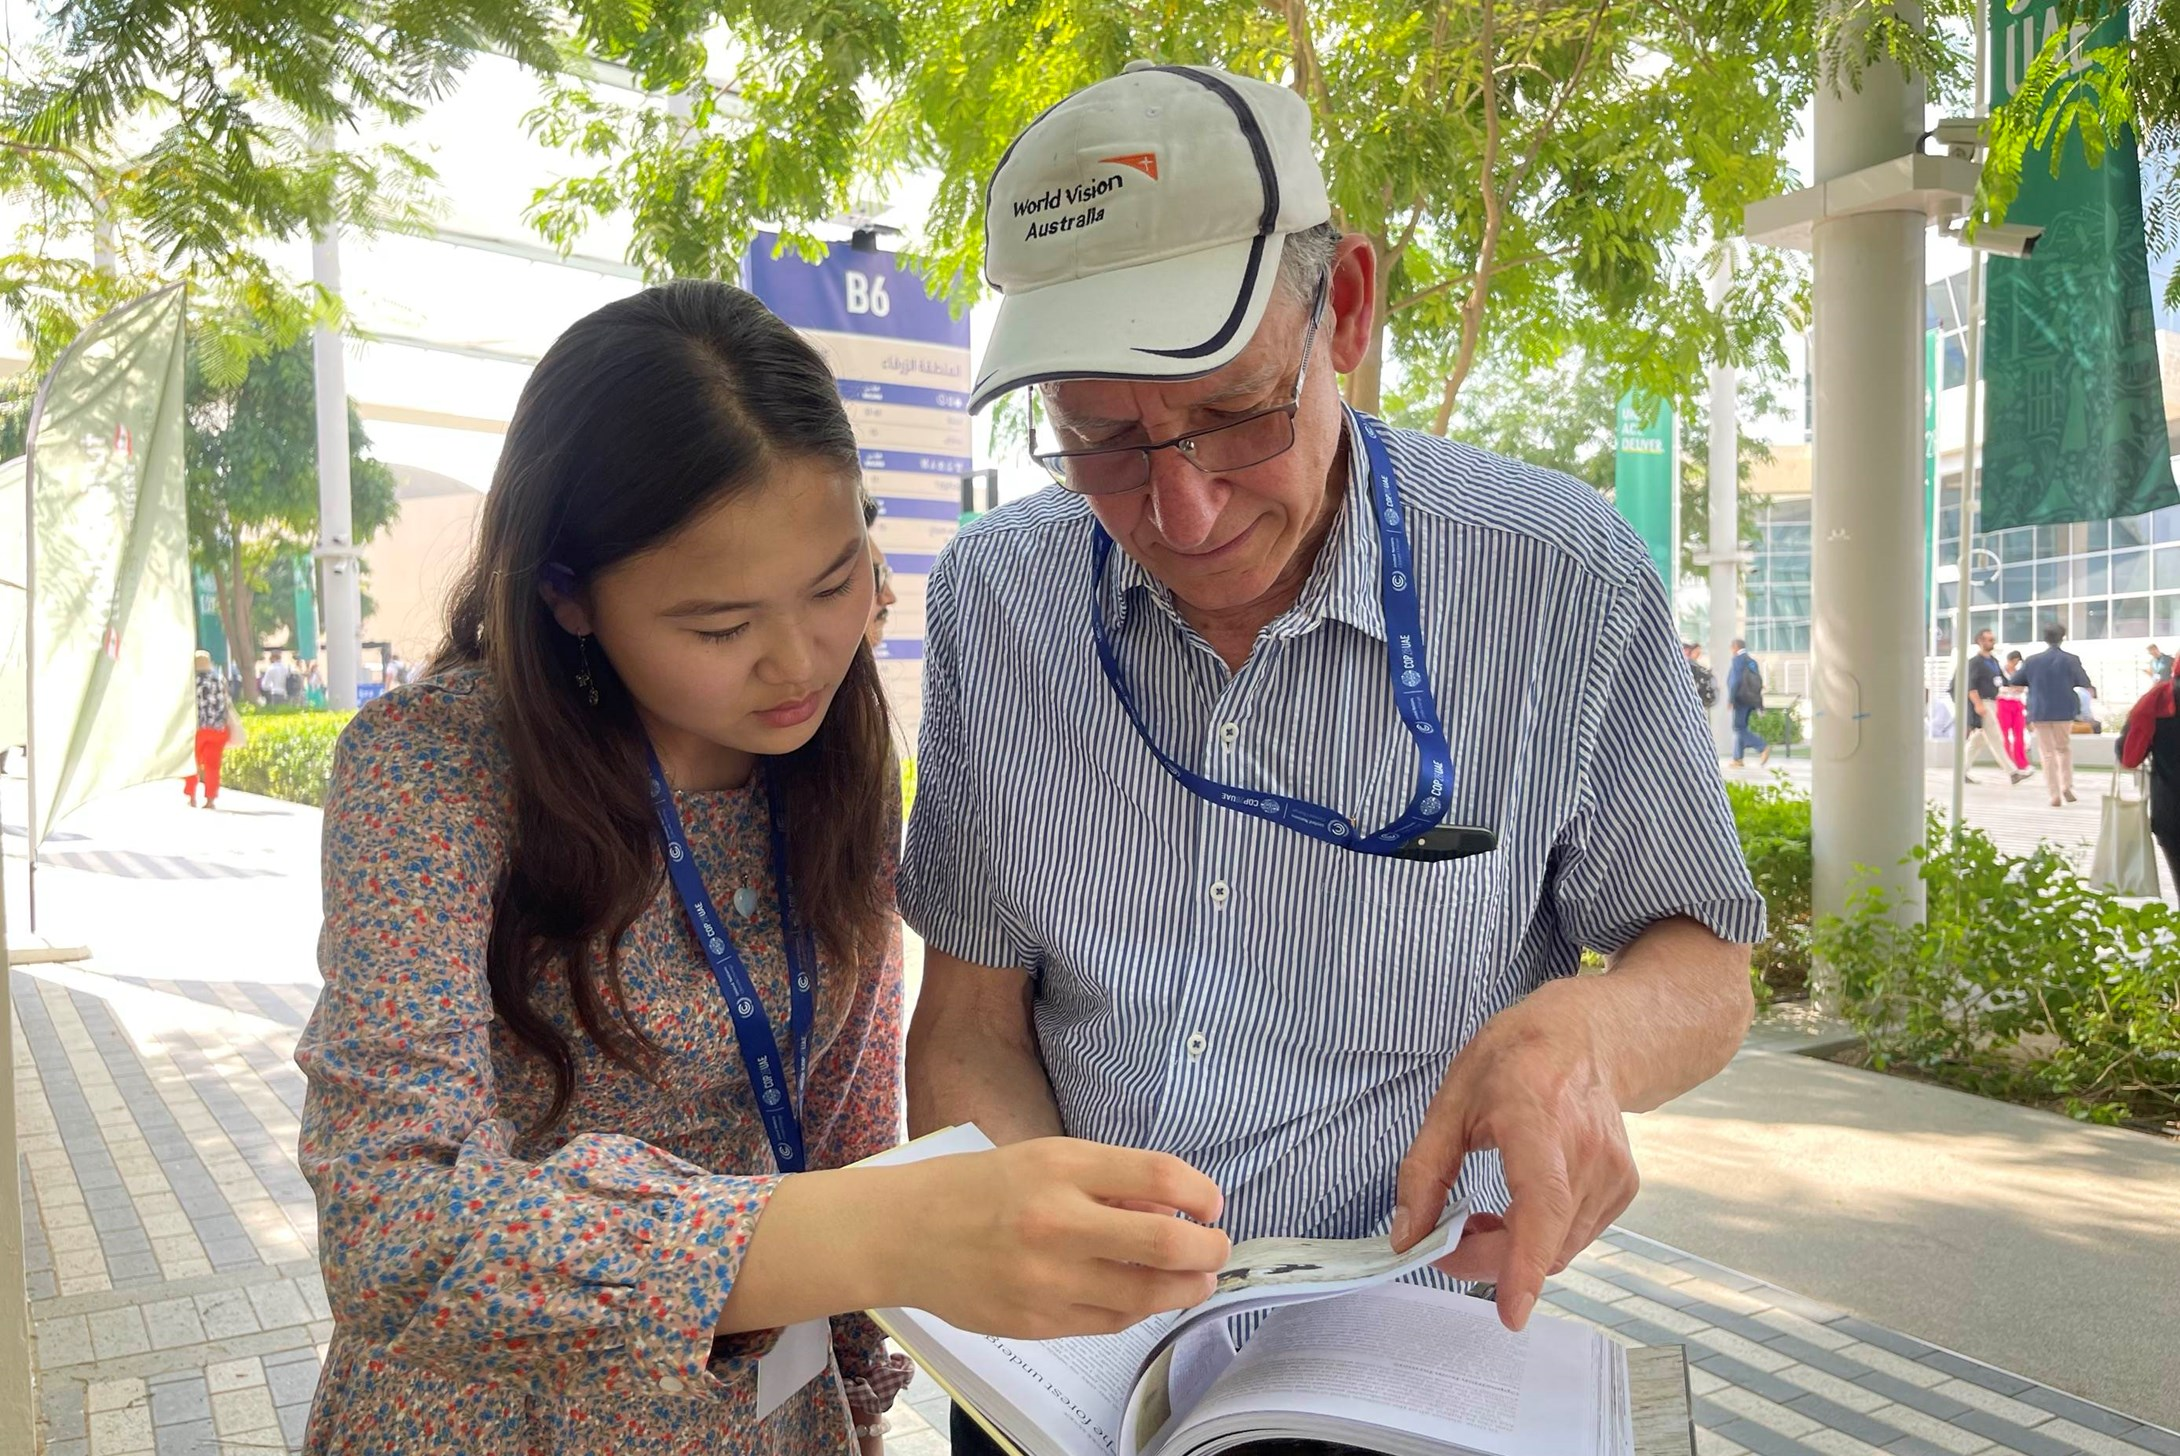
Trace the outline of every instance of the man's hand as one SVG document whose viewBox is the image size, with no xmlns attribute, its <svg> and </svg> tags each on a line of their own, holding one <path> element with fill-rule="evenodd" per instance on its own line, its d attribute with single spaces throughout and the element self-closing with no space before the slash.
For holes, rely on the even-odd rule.
<svg viewBox="0 0 2180 1456">
<path fill-rule="evenodd" d="M 1437 1267 L 1458 1279 L 1496 1282 L 1501 1320 L 1509 1329 L 1522 1330 L 1548 1276 L 1560 1272 L 1632 1202 L 1639 1184 L 1619 1104 L 1584 1017 L 1554 1017 L 1549 985 L 1496 1017 L 1456 1056 L 1400 1169 L 1392 1239 L 1396 1248 L 1407 1248 L 1431 1228 L 1469 1152 L 1499 1149 L 1512 1199 L 1506 1217 L 1473 1215 L 1458 1249 Z"/>
<path fill-rule="evenodd" d="M 1496 1016 L 1455 1057 L 1399 1172 L 1392 1237 L 1396 1249 L 1409 1248 L 1432 1227 L 1470 1152 L 1499 1149 L 1511 1198 L 1505 1217 L 1475 1215 L 1459 1248 L 1438 1266 L 1458 1279 L 1494 1281 L 1501 1319 L 1510 1329 L 1523 1329 L 1548 1277 L 1560 1271 L 1633 1201 L 1639 1184 L 1623 1123 L 1623 1112 L 1656 1108 L 1720 1071 L 1739 1046 L 1752 1015 L 1748 946 L 1726 943 L 1695 921 L 1677 918 L 1654 923 L 1610 961 L 1608 972 L 1548 982 Z"/>
</svg>

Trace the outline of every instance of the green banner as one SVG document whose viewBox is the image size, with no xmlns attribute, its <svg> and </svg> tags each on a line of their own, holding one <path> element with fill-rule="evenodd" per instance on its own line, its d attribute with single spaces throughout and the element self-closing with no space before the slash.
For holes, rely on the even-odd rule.
<svg viewBox="0 0 2180 1456">
<path fill-rule="evenodd" d="M 1980 495 L 1984 531 L 2135 515 L 2180 502 L 2174 481 L 2157 351 L 2136 142 L 2131 131 L 2114 137 L 2100 167 L 2091 169 L 2077 139 L 2070 137 L 2054 178 L 2049 150 L 2031 152 L 2024 161 L 2022 186 L 2006 222 L 2045 229 L 2029 258 L 1990 258 L 1984 353 L 1987 417 Z M 1993 105 L 2005 103 L 2059 23 L 2056 0 L 2020 0 L 1991 7 Z M 2067 38 L 2076 56 L 2127 41 L 2128 15 L 2123 6 L 2102 25 Z"/>
<path fill-rule="evenodd" d="M 228 648 L 220 610 L 217 580 L 212 573 L 197 567 L 193 572 L 197 625 L 197 639 L 199 647 L 211 654 L 216 669 L 224 675 L 228 664 Z"/>
<path fill-rule="evenodd" d="M 294 613 L 296 625 L 293 652 L 297 658 L 306 661 L 316 661 L 319 651 L 319 636 L 315 597 L 315 563 L 311 553 L 299 553 L 294 562 Z"/>
<path fill-rule="evenodd" d="M 1671 403 L 1660 399 L 1647 413 L 1640 406 L 1633 391 L 1620 399 L 1616 413 L 1616 436 L 1614 506 L 1641 536 L 1670 596 L 1678 583 L 1679 545 L 1678 435 Z"/>
<path fill-rule="evenodd" d="M 1942 389 L 1941 366 L 1941 336 L 1937 329 L 1929 329 L 1925 338 L 1925 455 L 1924 459 L 1925 523 L 1923 600 L 1934 616 L 1931 625 L 1934 634 L 1936 605 L 1934 580 L 1939 523 L 1942 514 L 1939 486 L 1938 404 Z"/>
</svg>

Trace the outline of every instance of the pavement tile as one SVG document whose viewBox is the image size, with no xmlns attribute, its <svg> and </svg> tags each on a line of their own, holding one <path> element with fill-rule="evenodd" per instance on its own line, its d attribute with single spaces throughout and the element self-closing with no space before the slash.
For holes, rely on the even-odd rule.
<svg viewBox="0 0 2180 1456">
<path fill-rule="evenodd" d="M 1732 1386 L 1706 1397 L 1711 1403 L 1732 1412 L 1742 1420 L 1751 1421 L 1790 1437 L 1795 1437 L 1818 1428 L 1820 1424 L 1814 1418 L 1752 1392 Z"/>
<path fill-rule="evenodd" d="M 1920 1440 L 1930 1449 L 1965 1456 L 1984 1451 L 1992 1444 L 1992 1438 L 1956 1426 L 1949 1422 L 1904 1405 L 1893 1404 L 1870 1413 L 1873 1418 L 1895 1427 Z M 1896 1442 L 1888 1446 L 1888 1450 L 1899 1451 L 1903 1443 Z"/>
<path fill-rule="evenodd" d="M 1820 1395 L 1808 1394 L 1793 1401 L 1790 1408 L 1809 1416 L 1827 1428 L 1842 1432 L 1867 1444 L 1881 1448 L 1909 1433 L 1884 1421 L 1881 1417 L 1849 1407 Z"/>
<path fill-rule="evenodd" d="M 1787 1355 L 1805 1364 L 1844 1380 L 1858 1380 L 1871 1369 L 1868 1365 L 1848 1355 L 1815 1345 L 1793 1336 L 1778 1336 L 1767 1342 L 1765 1347 L 1775 1352 Z"/>
<path fill-rule="evenodd" d="M 1720 1377 L 1735 1387 L 1753 1392 L 1783 1405 L 1795 1402 L 1810 1393 L 1781 1376 L 1757 1369 L 1729 1356 L 1709 1355 L 1697 1361 L 1695 1367 Z"/>
<path fill-rule="evenodd" d="M 211 1413 L 208 1389 L 201 1373 L 189 1371 L 189 1378 L 155 1385 L 150 1388 L 149 1399 L 155 1428 L 197 1421 L 209 1421 Z"/>
<path fill-rule="evenodd" d="M 2065 1418 L 2090 1429 L 2108 1435 L 2119 1435 L 2137 1428 L 2139 1423 L 2131 1418 L 2067 1394 L 2038 1385 L 2032 1384 L 2014 1394 L 2015 1399 Z"/>
<path fill-rule="evenodd" d="M 1695 1432 L 1695 1447 L 1697 1456 L 1746 1456 L 1746 1449 L 1720 1435 L 1717 1430 L 1699 1426 Z"/>
<path fill-rule="evenodd" d="M 309 1402 L 300 1404 L 278 1407 L 276 1413 L 283 1436 L 290 1447 L 299 1449 L 303 1444 L 310 1411 Z M 886 1446 L 890 1449 L 894 1443 L 889 1439 Z"/>
<path fill-rule="evenodd" d="M 265 1374 L 260 1360 L 254 1356 L 239 1359 L 213 1362 L 205 1367 L 204 1375 L 210 1392 L 216 1394 L 265 1385 Z"/>
<path fill-rule="evenodd" d="M 1719 1434 L 1759 1456 L 1814 1456 L 1814 1448 L 1804 1445 L 1799 1441 L 1750 1420 L 1740 1420 L 1719 1428 Z"/>
<path fill-rule="evenodd" d="M 2158 1456 L 2180 1456 L 2180 1434 L 2160 1427 L 2144 1425 L 2124 1433 L 2124 1439 L 2130 1444 L 2154 1453 Z"/>
<path fill-rule="evenodd" d="M 269 1356 L 264 1362 L 268 1386 L 276 1406 L 308 1404 L 315 1394 L 319 1379 L 319 1367 L 314 1352 L 308 1352 L 309 1360 L 277 1364 Z"/>
<path fill-rule="evenodd" d="M 214 1424 L 208 1416 L 202 1419 L 174 1425 L 154 1427 L 155 1456 L 222 1456 Z"/>
<path fill-rule="evenodd" d="M 2133 1444 L 2124 1436 L 2115 1436 L 2077 1423 L 2064 1417 L 2051 1420 L 2036 1428 L 2037 1433 L 2068 1444 L 2091 1456 L 2142 1456 L 2142 1448 Z"/>
<path fill-rule="evenodd" d="M 148 1407 L 135 1406 L 116 1410 L 92 1413 L 89 1417 L 89 1436 L 91 1456 L 133 1456 L 154 1451 L 153 1433 Z"/>
<path fill-rule="evenodd" d="M 194 1301 L 208 1338 L 214 1340 L 259 1332 L 260 1327 L 253 1306 L 244 1290 L 229 1290 L 195 1296 Z"/>
<path fill-rule="evenodd" d="M 110 1410 L 120 1409 L 147 1401 L 147 1390 L 145 1382 L 138 1378 L 117 1379 L 92 1381 L 87 1387 L 85 1394 L 86 1409 L 93 1414 Z"/>
<path fill-rule="evenodd" d="M 1952 1419 L 1959 1428 L 1982 1435 L 2026 1456 L 2076 1456 L 2076 1447 L 2038 1431 L 2024 1428 L 1986 1411 L 1970 1408 Z"/>
<path fill-rule="evenodd" d="M 37 1360 L 40 1367 L 49 1369 L 88 1363 L 95 1357 L 87 1322 L 82 1315 L 70 1315 L 36 1321 Z"/>
<path fill-rule="evenodd" d="M 1870 1345 L 1859 1343 L 1836 1353 L 1839 1358 L 1858 1361 L 1874 1373 L 1882 1374 L 1896 1382 L 1925 1389 L 1945 1383 L 1947 1377 L 1944 1372 L 1918 1362 L 1905 1359 Z"/>
<path fill-rule="evenodd" d="M 214 1392 L 211 1397 L 214 1424 L 224 1438 L 239 1438 L 245 1433 L 277 1426 L 277 1416 L 268 1392 L 262 1385 L 238 1389 Z"/>
<path fill-rule="evenodd" d="M 1921 1358 L 1921 1363 L 1943 1370 L 1961 1380 L 1967 1381 L 2002 1395 L 2014 1396 L 2031 1387 L 2034 1382 L 2013 1374 L 1939 1349 Z"/>
<path fill-rule="evenodd" d="M 1577 1315 L 1599 1325 L 1616 1326 L 1634 1318 L 1632 1313 L 1567 1289 L 1547 1289 L 1545 1301 L 1566 1312 Z"/>
<path fill-rule="evenodd" d="M 94 1311 L 86 1316 L 95 1358 L 105 1360 L 143 1353 L 151 1348 L 142 1313 L 137 1308 L 125 1306 L 117 1309 Z"/>
<path fill-rule="evenodd" d="M 1791 1366 L 1774 1378 L 1791 1381 L 1805 1393 L 1820 1396 L 1834 1403 L 1856 1411 L 1866 1413 L 1890 1402 L 1889 1398 L 1860 1384 L 1805 1364 Z"/>
<path fill-rule="evenodd" d="M 1899 1380 L 1883 1372 L 1872 1371 L 1858 1382 L 1891 1398 L 1894 1402 L 1908 1406 L 1941 1420 L 1952 1420 L 1973 1408 L 1949 1396 L 1938 1394 L 1930 1389 Z"/>
<path fill-rule="evenodd" d="M 1935 1349 L 1928 1343 L 1852 1316 L 1848 1316 L 1829 1322 L 1833 1328 L 1858 1340 L 1912 1360 L 1920 1360 Z"/>
<path fill-rule="evenodd" d="M 1775 1373 L 1797 1362 L 1791 1355 L 1720 1329 L 1709 1329 L 1688 1338 L 1690 1346 L 1700 1346 L 1704 1352 L 1726 1355 L 1767 1373 Z M 1705 1354 L 1691 1348 L 1690 1359 L 1706 1358 Z"/>
<path fill-rule="evenodd" d="M 207 1337 L 195 1302 L 187 1297 L 156 1302 L 143 1306 L 143 1314 L 152 1348 L 163 1349 L 203 1343 Z"/>
<path fill-rule="evenodd" d="M 1838 1350 L 1856 1342 L 1854 1337 L 1831 1326 L 1807 1319 L 1791 1310 L 1775 1307 L 1761 1312 L 1751 1317 L 1754 1322 L 1772 1329 L 1778 1333 L 1801 1339 L 1819 1347 Z"/>
<path fill-rule="evenodd" d="M 263 1329 L 270 1330 L 306 1325 L 311 1321 L 311 1313 L 293 1282 L 283 1280 L 251 1285 L 248 1290 L 249 1300 Z"/>
<path fill-rule="evenodd" d="M 1952 1380 L 1932 1389 L 1933 1394 L 1947 1397 L 1998 1416 L 2014 1424 L 2025 1427 L 2035 1427 L 2051 1419 L 2051 1413 L 2040 1408 L 2020 1402 L 1986 1387 L 1963 1380 Z"/>
</svg>

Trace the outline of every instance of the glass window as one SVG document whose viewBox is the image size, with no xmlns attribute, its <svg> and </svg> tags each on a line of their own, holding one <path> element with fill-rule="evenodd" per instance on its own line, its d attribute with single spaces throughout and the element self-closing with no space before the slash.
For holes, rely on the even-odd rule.
<svg viewBox="0 0 2180 1456">
<path fill-rule="evenodd" d="M 2088 531 L 2087 523 L 2074 523 L 2061 529 L 2067 533 L 2066 539 L 2069 543 L 2068 550 L 2070 554 L 2081 554 L 2089 550 L 2087 535 Z"/>
<path fill-rule="evenodd" d="M 2076 639 L 2083 639 L 2092 635 L 2089 630 L 2089 603 L 2077 601 L 2070 604 L 2065 622 L 2070 636 Z"/>
<path fill-rule="evenodd" d="M 2094 550 L 2105 550 L 2112 545 L 2111 534 L 2111 521 L 2101 520 L 2088 523 L 2088 548 Z"/>
<path fill-rule="evenodd" d="M 2032 567 L 2025 565 L 2007 565 L 2001 573 L 2001 600 L 2007 603 L 2025 603 L 2034 599 L 2034 576 Z"/>
<path fill-rule="evenodd" d="M 2159 509 L 2152 516 L 2154 541 L 2161 542 L 2180 541 L 2180 504 Z"/>
<path fill-rule="evenodd" d="M 2136 596 L 2115 599 L 2112 605 L 2111 635 L 2118 638 L 2147 637 L 2151 634 L 2151 599 L 2147 596 Z"/>
<path fill-rule="evenodd" d="M 1987 630 L 1996 634 L 2000 625 L 2000 614 L 1996 609 L 1984 611 L 1971 610 L 1971 627 L 1973 633 L 1978 634 Z"/>
<path fill-rule="evenodd" d="M 1940 612 L 1950 612 L 1956 604 L 1958 595 L 1957 583 L 1941 582 L 1937 586 L 1937 605 Z"/>
<path fill-rule="evenodd" d="M 2068 544 L 2066 529 L 2061 526 L 2040 526 L 2034 528 L 2034 554 L 2039 557 L 2057 557 L 2067 554 Z"/>
<path fill-rule="evenodd" d="M 2074 634 L 2089 639 L 2104 640 L 2112 635 L 2110 628 L 2111 622 L 2110 603 L 2104 599 L 2086 603 L 2087 613 L 2085 630 Z"/>
<path fill-rule="evenodd" d="M 2143 550 L 2115 551 L 2111 558 L 2111 590 L 2115 595 L 2145 593 L 2151 589 L 2150 552 Z"/>
<path fill-rule="evenodd" d="M 2157 597 L 2155 603 L 2155 633 L 2160 637 L 2180 637 L 2180 594 L 2168 594 Z"/>
<path fill-rule="evenodd" d="M 2034 531 L 2030 528 L 2015 528 L 1998 534 L 1992 548 L 2009 562 L 2027 562 L 2034 556 Z"/>
<path fill-rule="evenodd" d="M 2153 524 L 2151 515 L 2146 514 L 2116 519 L 2110 521 L 2111 543 L 2114 549 L 2149 544 L 2153 536 Z"/>
<path fill-rule="evenodd" d="M 2155 552 L 2155 584 L 2159 590 L 2180 589 L 2180 545 L 2159 547 Z"/>
<path fill-rule="evenodd" d="M 1811 518 L 1811 499 L 1806 496 L 1772 498 L 1768 514 L 1770 520 L 1777 523 L 1788 523 L 1792 522 L 1807 523 Z"/>
<path fill-rule="evenodd" d="M 1948 541 L 1955 540 L 1960 532 L 1960 506 L 1956 503 L 1944 505 L 1940 513 L 1940 535 Z"/>
<path fill-rule="evenodd" d="M 2002 615 L 2002 624 L 1999 630 L 2003 644 L 2020 644 L 2029 642 L 2036 637 L 2035 613 L 2032 607 L 2024 605 L 2008 605 Z"/>
<path fill-rule="evenodd" d="M 1971 606 L 1996 606 L 2001 602 L 1997 581 L 1987 572 L 1981 573 L 1971 573 L 1971 583 L 1972 587 Z"/>
<path fill-rule="evenodd" d="M 2035 594 L 2039 601 L 2065 597 L 2068 593 L 2069 580 L 2068 563 L 2063 560 L 2042 560 L 2035 564 Z"/>
<path fill-rule="evenodd" d="M 2072 589 L 2071 594 L 2075 596 L 2104 596 L 2110 593 L 2109 556 L 2104 554 L 2075 558 L 2071 573 Z"/>
<path fill-rule="evenodd" d="M 1789 550 L 1805 552 L 1810 548 L 1811 528 L 1806 522 L 1800 523 L 1779 522 L 1773 524 L 1769 532 L 1770 544 L 1774 550 Z"/>
</svg>

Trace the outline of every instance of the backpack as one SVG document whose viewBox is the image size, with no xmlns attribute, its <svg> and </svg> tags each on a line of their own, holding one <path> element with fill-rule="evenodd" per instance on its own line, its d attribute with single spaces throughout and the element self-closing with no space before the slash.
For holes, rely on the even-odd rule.
<svg viewBox="0 0 2180 1456">
<path fill-rule="evenodd" d="M 1761 671 L 1755 660 L 1750 656 L 1737 679 L 1733 694 L 1733 706 L 1737 708 L 1760 709 L 1764 706 L 1764 689 Z"/>
<path fill-rule="evenodd" d="M 1691 670 L 1697 695 L 1702 706 L 1708 709 L 1717 704 L 1718 690 L 1715 677 L 1709 669 L 1699 664 L 1691 663 Z"/>
</svg>

